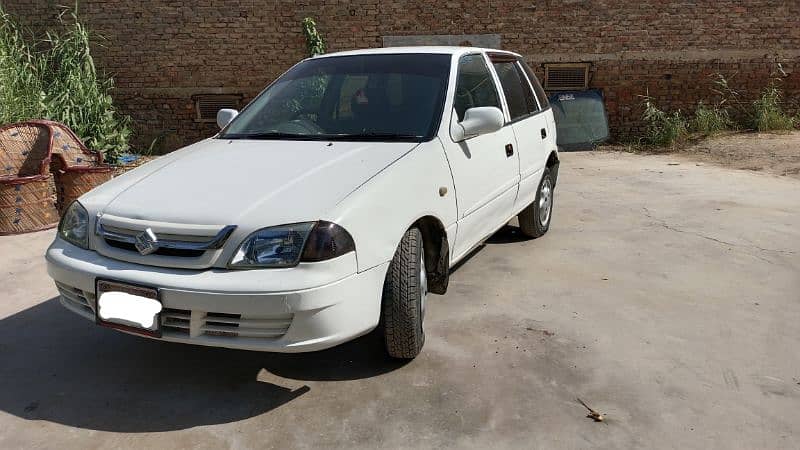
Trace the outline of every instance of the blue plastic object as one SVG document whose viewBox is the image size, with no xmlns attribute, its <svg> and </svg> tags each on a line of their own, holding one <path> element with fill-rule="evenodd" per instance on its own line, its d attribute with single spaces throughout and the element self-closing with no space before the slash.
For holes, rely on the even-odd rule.
<svg viewBox="0 0 800 450">
<path fill-rule="evenodd" d="M 126 165 L 131 163 L 137 160 L 141 157 L 140 155 L 132 154 L 123 154 L 118 157 L 118 162 L 122 165 Z"/>
</svg>

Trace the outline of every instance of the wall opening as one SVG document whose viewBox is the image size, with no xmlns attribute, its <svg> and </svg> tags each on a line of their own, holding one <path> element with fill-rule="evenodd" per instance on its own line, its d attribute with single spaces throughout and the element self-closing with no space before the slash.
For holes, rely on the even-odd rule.
<svg viewBox="0 0 800 450">
<path fill-rule="evenodd" d="M 549 63 L 544 65 L 545 71 L 545 89 L 551 91 L 576 91 L 588 89 L 589 83 L 589 63 Z"/>
<path fill-rule="evenodd" d="M 243 95 L 217 94 L 205 94 L 192 97 L 195 104 L 195 122 L 216 122 L 216 116 L 218 111 L 222 109 L 239 109 Z"/>
</svg>

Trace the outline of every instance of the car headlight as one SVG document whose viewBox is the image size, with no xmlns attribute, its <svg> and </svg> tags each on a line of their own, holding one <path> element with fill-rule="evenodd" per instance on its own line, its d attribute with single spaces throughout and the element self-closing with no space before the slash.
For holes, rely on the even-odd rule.
<svg viewBox="0 0 800 450">
<path fill-rule="evenodd" d="M 247 237 L 236 251 L 229 264 L 230 268 L 272 268 L 293 267 L 301 262 L 315 262 L 322 261 L 340 256 L 355 250 L 355 246 L 352 238 L 348 232 L 339 226 L 330 222 L 320 221 L 277 226 L 258 230 Z"/>
<path fill-rule="evenodd" d="M 61 238 L 81 248 L 88 249 L 89 221 L 88 213 L 84 207 L 78 202 L 74 201 L 69 206 L 61 219 L 58 229 L 58 233 Z"/>
</svg>

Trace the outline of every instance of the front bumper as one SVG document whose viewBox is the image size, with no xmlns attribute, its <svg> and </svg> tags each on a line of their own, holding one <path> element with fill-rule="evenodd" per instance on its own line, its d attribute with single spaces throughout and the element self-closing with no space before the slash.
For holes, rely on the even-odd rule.
<svg viewBox="0 0 800 450">
<path fill-rule="evenodd" d="M 46 253 L 48 273 L 54 279 L 61 294 L 60 301 L 66 308 L 94 322 L 95 294 L 95 281 L 99 278 L 158 288 L 164 310 L 162 314 L 162 340 L 168 341 L 239 349 L 280 352 L 305 352 L 329 348 L 367 333 L 376 327 L 379 320 L 382 288 L 388 262 L 360 273 L 356 273 L 356 261 L 353 253 L 322 263 L 304 263 L 294 268 L 234 271 L 221 269 L 191 270 L 145 266 L 111 259 L 92 251 L 81 249 L 57 238 Z"/>
</svg>

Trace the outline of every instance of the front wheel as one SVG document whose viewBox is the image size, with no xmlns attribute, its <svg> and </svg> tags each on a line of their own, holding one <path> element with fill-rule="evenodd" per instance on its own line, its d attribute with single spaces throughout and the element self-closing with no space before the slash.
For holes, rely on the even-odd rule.
<svg viewBox="0 0 800 450">
<path fill-rule="evenodd" d="M 523 210 L 518 216 L 519 225 L 523 234 L 532 238 L 537 238 L 543 235 L 548 231 L 551 220 L 554 196 L 554 185 L 551 172 L 549 168 L 545 168 L 542 178 L 540 182 L 534 202 Z"/>
<path fill-rule="evenodd" d="M 387 352 L 391 357 L 401 359 L 412 359 L 419 354 L 424 344 L 425 336 L 423 329 L 423 322 L 428 291 L 422 235 L 418 228 L 412 228 L 405 233 L 389 266 L 383 289 L 382 310 L 383 333 Z"/>
</svg>

